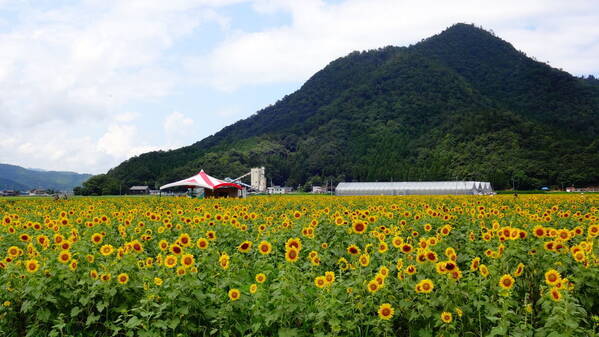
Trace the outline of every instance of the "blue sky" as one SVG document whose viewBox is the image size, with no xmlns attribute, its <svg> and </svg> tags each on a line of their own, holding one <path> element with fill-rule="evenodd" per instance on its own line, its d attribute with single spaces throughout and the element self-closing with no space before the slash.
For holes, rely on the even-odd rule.
<svg viewBox="0 0 599 337">
<path fill-rule="evenodd" d="M 592 1 L 515 1 L 487 2 L 483 7 L 479 1 L 321 0 L 126 0 L 0 0 L 0 162 L 36 168 L 95 173 L 104 172 L 130 157 L 151 150 L 168 150 L 193 143 L 297 90 L 311 75 L 333 60 L 355 50 L 364 50 L 391 45 L 408 45 L 439 32 L 456 22 L 474 23 L 489 29 L 529 55 L 576 75 L 599 73 L 599 3 Z"/>
</svg>

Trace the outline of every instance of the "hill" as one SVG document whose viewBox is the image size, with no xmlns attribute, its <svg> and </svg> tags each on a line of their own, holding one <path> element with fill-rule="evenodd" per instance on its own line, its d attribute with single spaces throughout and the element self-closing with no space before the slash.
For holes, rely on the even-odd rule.
<svg viewBox="0 0 599 337">
<path fill-rule="evenodd" d="M 277 184 L 296 185 L 319 184 L 329 179 L 336 181 L 415 180 L 488 180 L 498 189 L 514 185 L 525 190 L 543 185 L 599 183 L 599 86 L 594 78 L 579 78 L 534 60 L 493 34 L 472 25 L 456 24 L 439 34 L 408 47 L 389 47 L 363 52 L 355 52 L 334 61 L 311 77 L 300 89 L 277 102 L 199 142 L 176 150 L 145 153 L 126 161 L 89 183 L 108 186 L 144 184 L 157 185 L 196 173 L 199 168 L 220 176 L 237 176 L 258 165 L 266 166 L 268 179 Z"/>
<path fill-rule="evenodd" d="M 92 176 L 88 174 L 81 174 L 73 172 L 49 171 L 45 171 L 28 169 L 18 166 L 6 164 L 0 164 L 0 189 L 22 190 L 39 189 L 50 189 L 62 191 L 68 191 L 81 184 Z"/>
</svg>

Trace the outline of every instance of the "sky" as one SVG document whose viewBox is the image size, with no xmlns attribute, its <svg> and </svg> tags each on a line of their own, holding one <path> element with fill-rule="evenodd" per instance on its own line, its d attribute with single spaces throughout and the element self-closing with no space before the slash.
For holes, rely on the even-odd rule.
<svg viewBox="0 0 599 337">
<path fill-rule="evenodd" d="M 173 149 L 194 143 L 294 92 L 312 75 L 333 60 L 356 50 L 367 50 L 391 45 L 406 46 L 438 33 L 457 22 L 473 23 L 493 32 L 530 56 L 576 75 L 599 74 L 599 1 L 564 0 L 494 1 L 466 0 L 439 1 L 421 0 L 252 0 L 0 0 L 0 162 L 49 170 L 64 170 L 96 174 L 105 172 L 128 158 L 148 151 Z"/>
</svg>

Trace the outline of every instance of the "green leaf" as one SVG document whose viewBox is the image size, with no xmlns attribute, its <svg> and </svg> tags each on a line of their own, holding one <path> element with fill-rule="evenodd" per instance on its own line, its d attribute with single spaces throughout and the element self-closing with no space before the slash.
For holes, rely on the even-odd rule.
<svg viewBox="0 0 599 337">
<path fill-rule="evenodd" d="M 97 301 L 96 307 L 99 312 L 101 312 L 107 307 L 108 303 L 103 301 L 99 301 L 98 303 Z"/>
<path fill-rule="evenodd" d="M 90 314 L 87 319 L 86 322 L 86 326 L 89 326 L 94 323 L 97 322 L 100 317 L 99 315 Z"/>
<path fill-rule="evenodd" d="M 81 308 L 77 307 L 73 307 L 71 310 L 71 314 L 70 312 L 71 317 L 75 317 L 81 312 Z"/>
<path fill-rule="evenodd" d="M 278 333 L 279 337 L 297 337 L 298 335 L 298 331 L 297 329 L 285 328 L 280 328 L 278 331 Z"/>
<path fill-rule="evenodd" d="M 138 317 L 134 316 L 133 315 L 124 325 L 125 327 L 129 329 L 132 329 L 138 326 L 142 323 L 140 319 Z"/>
<path fill-rule="evenodd" d="M 168 327 L 172 329 L 174 329 L 179 325 L 180 321 L 180 319 L 178 318 L 172 318 L 168 324 Z"/>
</svg>

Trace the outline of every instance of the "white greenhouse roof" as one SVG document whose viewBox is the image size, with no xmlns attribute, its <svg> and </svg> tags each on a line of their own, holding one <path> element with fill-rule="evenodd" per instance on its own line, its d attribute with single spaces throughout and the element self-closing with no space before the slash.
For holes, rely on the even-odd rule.
<svg viewBox="0 0 599 337">
<path fill-rule="evenodd" d="M 429 182 L 343 182 L 339 183 L 336 189 L 336 195 L 344 196 L 357 195 L 436 195 L 457 194 L 461 195 L 468 194 L 472 195 L 479 194 L 489 194 L 494 193 L 489 182 L 467 181 L 431 181 Z"/>
</svg>

